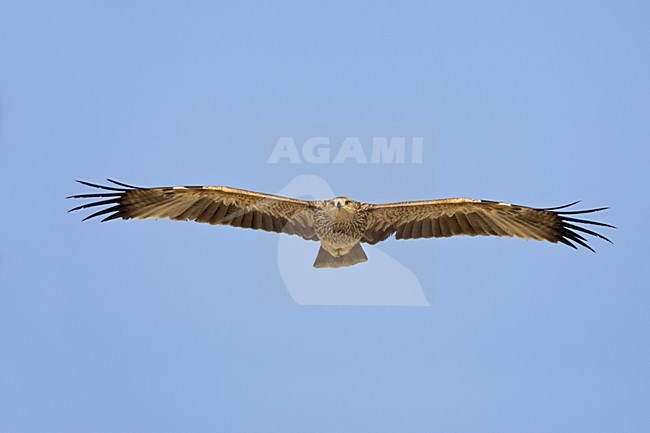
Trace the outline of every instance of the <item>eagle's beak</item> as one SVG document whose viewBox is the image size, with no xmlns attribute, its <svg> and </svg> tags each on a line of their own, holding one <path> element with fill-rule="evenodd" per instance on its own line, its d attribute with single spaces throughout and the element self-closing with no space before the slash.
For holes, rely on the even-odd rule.
<svg viewBox="0 0 650 433">
<path fill-rule="evenodd" d="M 338 203 L 337 201 L 337 208 L 340 209 L 341 209 L 342 205 L 343 204 L 339 201 Z"/>
</svg>

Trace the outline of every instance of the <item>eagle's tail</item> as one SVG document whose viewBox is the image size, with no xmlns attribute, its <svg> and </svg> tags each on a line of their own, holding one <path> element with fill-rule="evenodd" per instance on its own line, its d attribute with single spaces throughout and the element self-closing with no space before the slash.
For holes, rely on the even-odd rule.
<svg viewBox="0 0 650 433">
<path fill-rule="evenodd" d="M 346 255 L 337 257 L 333 256 L 321 246 L 313 266 L 316 268 L 336 268 L 353 266 L 353 265 L 368 261 L 367 257 L 360 244 L 358 242 Z"/>
</svg>

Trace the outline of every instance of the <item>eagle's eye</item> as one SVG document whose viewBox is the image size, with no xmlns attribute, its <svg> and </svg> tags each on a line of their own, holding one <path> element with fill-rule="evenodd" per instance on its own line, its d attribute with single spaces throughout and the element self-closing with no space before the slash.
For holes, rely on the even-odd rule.
<svg viewBox="0 0 650 433">
<path fill-rule="evenodd" d="M 350 200 L 345 200 L 345 205 L 348 205 L 352 202 Z"/>
</svg>

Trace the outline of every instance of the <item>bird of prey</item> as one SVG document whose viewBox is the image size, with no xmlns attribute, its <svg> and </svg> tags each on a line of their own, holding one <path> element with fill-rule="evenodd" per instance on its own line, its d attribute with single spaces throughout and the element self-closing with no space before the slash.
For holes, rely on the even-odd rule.
<svg viewBox="0 0 650 433">
<path fill-rule="evenodd" d="M 579 218 L 574 216 L 600 211 L 608 208 L 566 211 L 578 202 L 553 208 L 535 208 L 499 202 L 464 198 L 374 204 L 359 202 L 343 196 L 327 200 L 308 201 L 222 186 L 188 186 L 141 188 L 108 179 L 114 186 L 99 185 L 83 181 L 77 182 L 105 191 L 69 196 L 76 199 L 102 199 L 74 207 L 71 211 L 100 206 L 108 206 L 88 216 L 83 220 L 107 214 L 102 220 L 125 219 L 165 218 L 262 230 L 300 236 L 305 240 L 320 241 L 320 248 L 313 266 L 317 268 L 336 268 L 352 266 L 368 260 L 360 243 L 376 244 L 394 234 L 396 239 L 410 239 L 453 236 L 457 235 L 514 237 L 564 244 L 577 249 L 576 244 L 593 251 L 583 234 L 597 237 L 612 243 L 606 237 L 583 226 L 588 225 L 615 228 L 611 225 Z"/>
</svg>

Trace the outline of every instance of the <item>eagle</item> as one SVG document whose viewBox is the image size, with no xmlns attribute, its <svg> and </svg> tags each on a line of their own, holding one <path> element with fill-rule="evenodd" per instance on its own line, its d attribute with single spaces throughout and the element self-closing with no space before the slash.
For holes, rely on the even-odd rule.
<svg viewBox="0 0 650 433">
<path fill-rule="evenodd" d="M 253 229 L 299 236 L 306 240 L 321 242 L 313 267 L 318 268 L 336 268 L 347 267 L 368 261 L 361 243 L 375 244 L 395 235 L 395 239 L 411 239 L 454 236 L 458 235 L 511 237 L 565 244 L 575 249 L 580 246 L 593 251 L 584 234 L 611 242 L 608 238 L 583 226 L 587 225 L 616 228 L 610 224 L 574 217 L 580 215 L 602 211 L 606 207 L 583 210 L 566 210 L 578 202 L 552 208 L 536 208 L 500 202 L 467 198 L 459 198 L 374 204 L 356 201 L 344 196 L 323 200 L 308 201 L 223 186 L 182 186 L 143 188 L 108 179 L 112 186 L 96 184 L 84 181 L 77 182 L 103 191 L 69 196 L 74 199 L 99 199 L 71 208 L 69 212 L 100 206 L 104 208 L 82 219 L 85 220 L 105 215 L 101 222 L 120 218 L 127 219 L 166 218 L 179 221 L 188 221 Z"/>
</svg>

